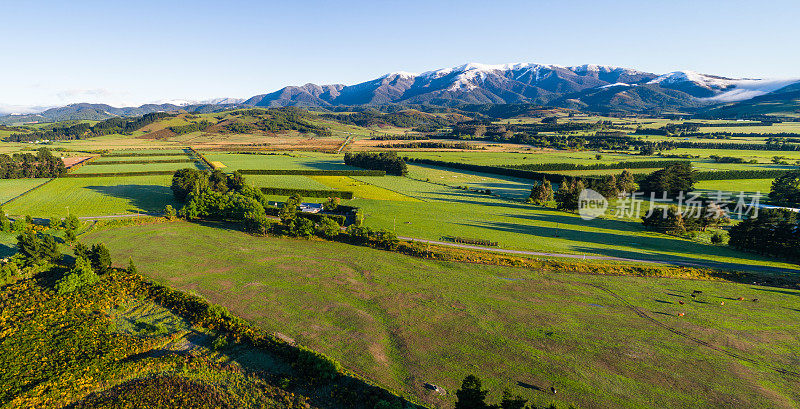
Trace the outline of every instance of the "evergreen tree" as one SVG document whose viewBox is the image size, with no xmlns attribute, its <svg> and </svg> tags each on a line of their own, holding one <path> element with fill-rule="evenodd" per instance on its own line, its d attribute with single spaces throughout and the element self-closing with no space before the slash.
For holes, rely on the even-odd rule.
<svg viewBox="0 0 800 409">
<path fill-rule="evenodd" d="M 69 243 L 73 243 L 76 239 L 76 235 L 74 230 L 68 229 L 69 230 L 65 230 L 65 242 Z"/>
<path fill-rule="evenodd" d="M 636 183 L 633 174 L 629 170 L 625 169 L 620 175 L 617 179 L 617 188 L 618 192 L 623 193 L 629 194 L 636 191 L 638 187 Z"/>
<path fill-rule="evenodd" d="M 678 210 L 677 206 L 671 205 L 666 210 L 666 218 L 664 210 L 657 209 L 648 215 L 642 216 L 642 225 L 649 229 L 664 233 L 675 234 L 682 234 L 686 233 L 686 229 L 682 213 Z"/>
<path fill-rule="evenodd" d="M 88 260 L 91 258 L 91 250 L 85 244 L 78 242 L 73 246 L 73 252 L 76 258 L 84 258 Z"/>
<path fill-rule="evenodd" d="M 773 181 L 769 197 L 776 204 L 787 206 L 800 206 L 800 171 L 796 170 L 787 173 L 779 177 Z"/>
<path fill-rule="evenodd" d="M 455 405 L 455 409 L 487 409 L 490 407 L 485 403 L 486 396 L 488 391 L 481 389 L 482 385 L 480 379 L 473 375 L 469 375 L 463 379 L 461 389 L 456 391 L 456 395 L 457 399 Z"/>
<path fill-rule="evenodd" d="M 294 195 L 290 196 L 281 208 L 279 212 L 279 216 L 282 222 L 286 224 L 297 217 L 296 216 L 299 210 L 299 206 L 302 201 L 302 197 L 297 194 L 292 194 Z"/>
<path fill-rule="evenodd" d="M 70 214 L 65 220 L 64 223 L 64 227 L 69 230 L 76 230 L 81 227 L 80 226 L 80 220 L 74 214 Z"/>
<path fill-rule="evenodd" d="M 138 272 L 138 271 L 132 259 L 133 258 L 129 258 L 129 265 L 127 269 L 127 272 L 130 274 L 137 274 Z"/>
<path fill-rule="evenodd" d="M 0 207 L 0 231 L 5 232 L 10 232 L 11 230 L 11 223 L 10 221 L 6 215 L 1 205 Z"/>
<path fill-rule="evenodd" d="M 177 218 L 177 214 L 174 208 L 170 205 L 166 205 L 165 208 L 164 213 L 164 217 L 168 220 L 174 220 Z"/>
<path fill-rule="evenodd" d="M 101 243 L 97 243 L 92 245 L 90 253 L 90 259 L 92 267 L 99 275 L 108 271 L 111 265 L 111 259 L 110 254 L 107 248 Z"/>
<path fill-rule="evenodd" d="M 602 195 L 607 198 L 617 197 L 619 193 L 616 177 L 613 175 L 607 175 L 602 179 L 598 185 L 596 190 Z"/>
<path fill-rule="evenodd" d="M 502 399 L 500 405 L 500 409 L 524 409 L 526 404 L 529 401 L 518 395 L 513 397 L 509 390 L 504 390 Z"/>
<path fill-rule="evenodd" d="M 554 200 L 554 194 L 551 183 L 547 178 L 543 178 L 541 182 L 535 182 L 527 202 L 542 206 Z"/>
</svg>

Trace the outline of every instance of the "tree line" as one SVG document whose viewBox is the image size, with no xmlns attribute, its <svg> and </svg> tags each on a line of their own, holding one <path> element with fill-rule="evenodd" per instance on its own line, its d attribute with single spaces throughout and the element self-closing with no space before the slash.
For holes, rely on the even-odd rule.
<svg viewBox="0 0 800 409">
<path fill-rule="evenodd" d="M 62 159 L 53 155 L 49 149 L 45 148 L 40 148 L 35 155 L 30 153 L 16 153 L 12 155 L 0 154 L 0 179 L 39 178 L 49 178 L 60 177 L 66 173 L 66 168 Z"/>
<path fill-rule="evenodd" d="M 354 152 L 356 153 L 347 152 L 344 157 L 344 161 L 346 165 L 367 169 L 376 170 L 383 170 L 388 174 L 402 176 L 407 173 L 407 166 L 403 158 L 398 157 L 395 152 L 382 152 L 378 153 L 372 152 Z"/>
<path fill-rule="evenodd" d="M 35 131 L 28 133 L 17 133 L 10 135 L 6 140 L 16 142 L 44 140 L 51 140 L 49 141 L 83 139 L 91 137 L 113 134 L 129 134 L 161 119 L 174 116 L 175 114 L 163 112 L 155 112 L 146 114 L 142 116 L 131 119 L 127 118 L 111 118 L 92 125 L 86 122 L 65 126 L 55 126 L 48 129 Z"/>
</svg>

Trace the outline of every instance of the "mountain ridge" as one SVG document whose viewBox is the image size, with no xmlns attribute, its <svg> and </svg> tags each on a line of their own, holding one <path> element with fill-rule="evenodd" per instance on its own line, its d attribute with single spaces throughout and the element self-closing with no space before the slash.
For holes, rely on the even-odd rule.
<svg viewBox="0 0 800 409">
<path fill-rule="evenodd" d="M 137 107 L 117 108 L 101 104 L 72 104 L 32 114 L 0 117 L 0 123 L 88 119 L 104 119 L 115 116 L 130 116 L 163 110 L 198 109 L 205 112 L 236 106 L 274 107 L 324 107 L 374 105 L 433 105 L 451 107 L 467 104 L 517 104 L 522 103 L 571 108 L 600 113 L 658 114 L 666 111 L 677 112 L 713 111 L 713 107 L 737 103 L 776 93 L 785 88 L 800 84 L 800 78 L 778 79 L 740 79 L 688 71 L 675 71 L 661 75 L 624 67 L 589 64 L 570 66 L 524 62 L 495 65 L 472 63 L 418 73 L 398 71 L 352 85 L 311 83 L 287 86 L 274 91 L 255 95 L 247 99 L 219 98 L 196 103 L 172 104 L 147 104 Z"/>
</svg>

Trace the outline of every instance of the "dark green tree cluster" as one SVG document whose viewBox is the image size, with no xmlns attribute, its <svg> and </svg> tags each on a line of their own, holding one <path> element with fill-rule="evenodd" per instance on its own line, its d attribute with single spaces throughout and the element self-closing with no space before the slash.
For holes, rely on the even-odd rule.
<svg viewBox="0 0 800 409">
<path fill-rule="evenodd" d="M 528 203 L 531 203 L 539 206 L 543 206 L 554 200 L 554 194 L 552 186 L 550 182 L 547 178 L 543 178 L 541 182 L 534 182 L 531 192 L 528 199 Z"/>
<path fill-rule="evenodd" d="M 171 188 L 176 199 L 181 202 L 186 201 L 187 197 L 192 191 L 209 189 L 216 192 L 222 193 L 226 193 L 230 191 L 240 191 L 244 186 L 244 180 L 242 175 L 238 172 L 228 175 L 218 169 L 211 172 L 189 168 L 179 170 L 174 173 L 171 184 Z"/>
<path fill-rule="evenodd" d="M 365 169 L 386 171 L 387 174 L 402 176 L 407 173 L 407 167 L 405 161 L 393 152 L 382 152 L 378 153 L 370 152 L 364 152 L 346 153 L 344 157 L 344 161 L 347 165 Z"/>
<path fill-rule="evenodd" d="M 88 260 L 93 270 L 100 274 L 108 272 L 111 267 L 111 260 L 110 253 L 106 246 L 101 243 L 97 243 L 89 247 L 81 243 L 76 243 L 73 249 L 76 258 L 82 258 Z"/>
<path fill-rule="evenodd" d="M 53 155 L 49 149 L 45 148 L 40 148 L 36 155 L 28 153 L 14 154 L 10 156 L 5 154 L 0 155 L 0 179 L 37 178 L 48 178 L 59 177 L 66 173 L 66 169 L 62 159 Z"/>
<path fill-rule="evenodd" d="M 354 224 L 347 227 L 345 232 L 345 236 L 348 241 L 354 244 L 367 245 L 373 247 L 382 248 L 390 250 L 395 250 L 399 244 L 399 240 L 394 232 L 382 229 L 380 230 L 374 230 L 368 227 Z"/>
<path fill-rule="evenodd" d="M 783 257 L 794 260 L 800 260 L 800 220 L 796 212 L 786 209 L 764 209 L 759 212 L 758 217 L 751 217 L 731 227 L 729 234 L 729 245 L 741 250 L 759 253 L 765 255 Z"/>
<path fill-rule="evenodd" d="M 769 199 L 774 203 L 779 205 L 796 207 L 800 206 L 800 171 L 795 170 L 781 176 L 774 180 L 769 195 Z"/>
<path fill-rule="evenodd" d="M 57 263 L 61 258 L 61 254 L 58 248 L 58 244 L 56 240 L 53 236 L 45 234 L 40 234 L 30 228 L 23 233 L 17 236 L 17 246 L 18 252 L 24 259 L 26 265 L 36 265 L 48 263 Z"/>
<path fill-rule="evenodd" d="M 169 130 L 178 135 L 182 135 L 194 132 L 206 130 L 208 128 L 212 125 L 209 121 L 205 120 L 201 120 L 201 121 L 179 126 L 173 126 L 168 128 Z"/>
<path fill-rule="evenodd" d="M 579 179 L 565 179 L 560 185 L 558 190 L 554 194 L 557 209 L 573 212 L 579 210 L 579 195 L 585 188 L 583 181 Z"/>
<path fill-rule="evenodd" d="M 639 186 L 642 191 L 655 193 L 659 197 L 665 191 L 669 197 L 677 197 L 682 192 L 687 193 L 693 190 L 693 186 L 696 179 L 694 170 L 689 162 L 684 162 L 671 165 L 663 169 L 653 172 L 640 182 Z"/>
</svg>

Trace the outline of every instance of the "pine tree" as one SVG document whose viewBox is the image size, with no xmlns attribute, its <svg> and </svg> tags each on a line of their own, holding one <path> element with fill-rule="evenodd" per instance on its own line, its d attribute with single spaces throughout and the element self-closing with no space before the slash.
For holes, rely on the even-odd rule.
<svg viewBox="0 0 800 409">
<path fill-rule="evenodd" d="M 108 271 L 111 265 L 111 261 L 110 254 L 107 248 L 103 244 L 100 243 L 92 245 L 91 251 L 91 260 L 92 268 L 99 274 L 104 273 Z"/>
<path fill-rule="evenodd" d="M 638 186 L 635 181 L 633 174 L 629 170 L 625 169 L 620 175 L 616 182 L 618 192 L 624 194 L 629 194 L 635 192 Z"/>
<path fill-rule="evenodd" d="M 550 181 L 545 178 L 543 178 L 541 182 L 535 182 L 528 200 L 528 202 L 541 206 L 545 205 L 549 202 L 553 201 L 554 197 L 554 193 Z"/>
<path fill-rule="evenodd" d="M 468 375 L 462 382 L 461 389 L 457 390 L 456 393 L 457 400 L 455 405 L 455 409 L 487 409 L 488 407 L 485 401 L 486 396 L 488 391 L 481 389 L 482 385 L 480 379 L 473 375 Z"/>
<path fill-rule="evenodd" d="M 133 258 L 129 258 L 129 265 L 127 269 L 127 272 L 130 274 L 138 274 L 138 271 L 132 259 Z"/>
</svg>

